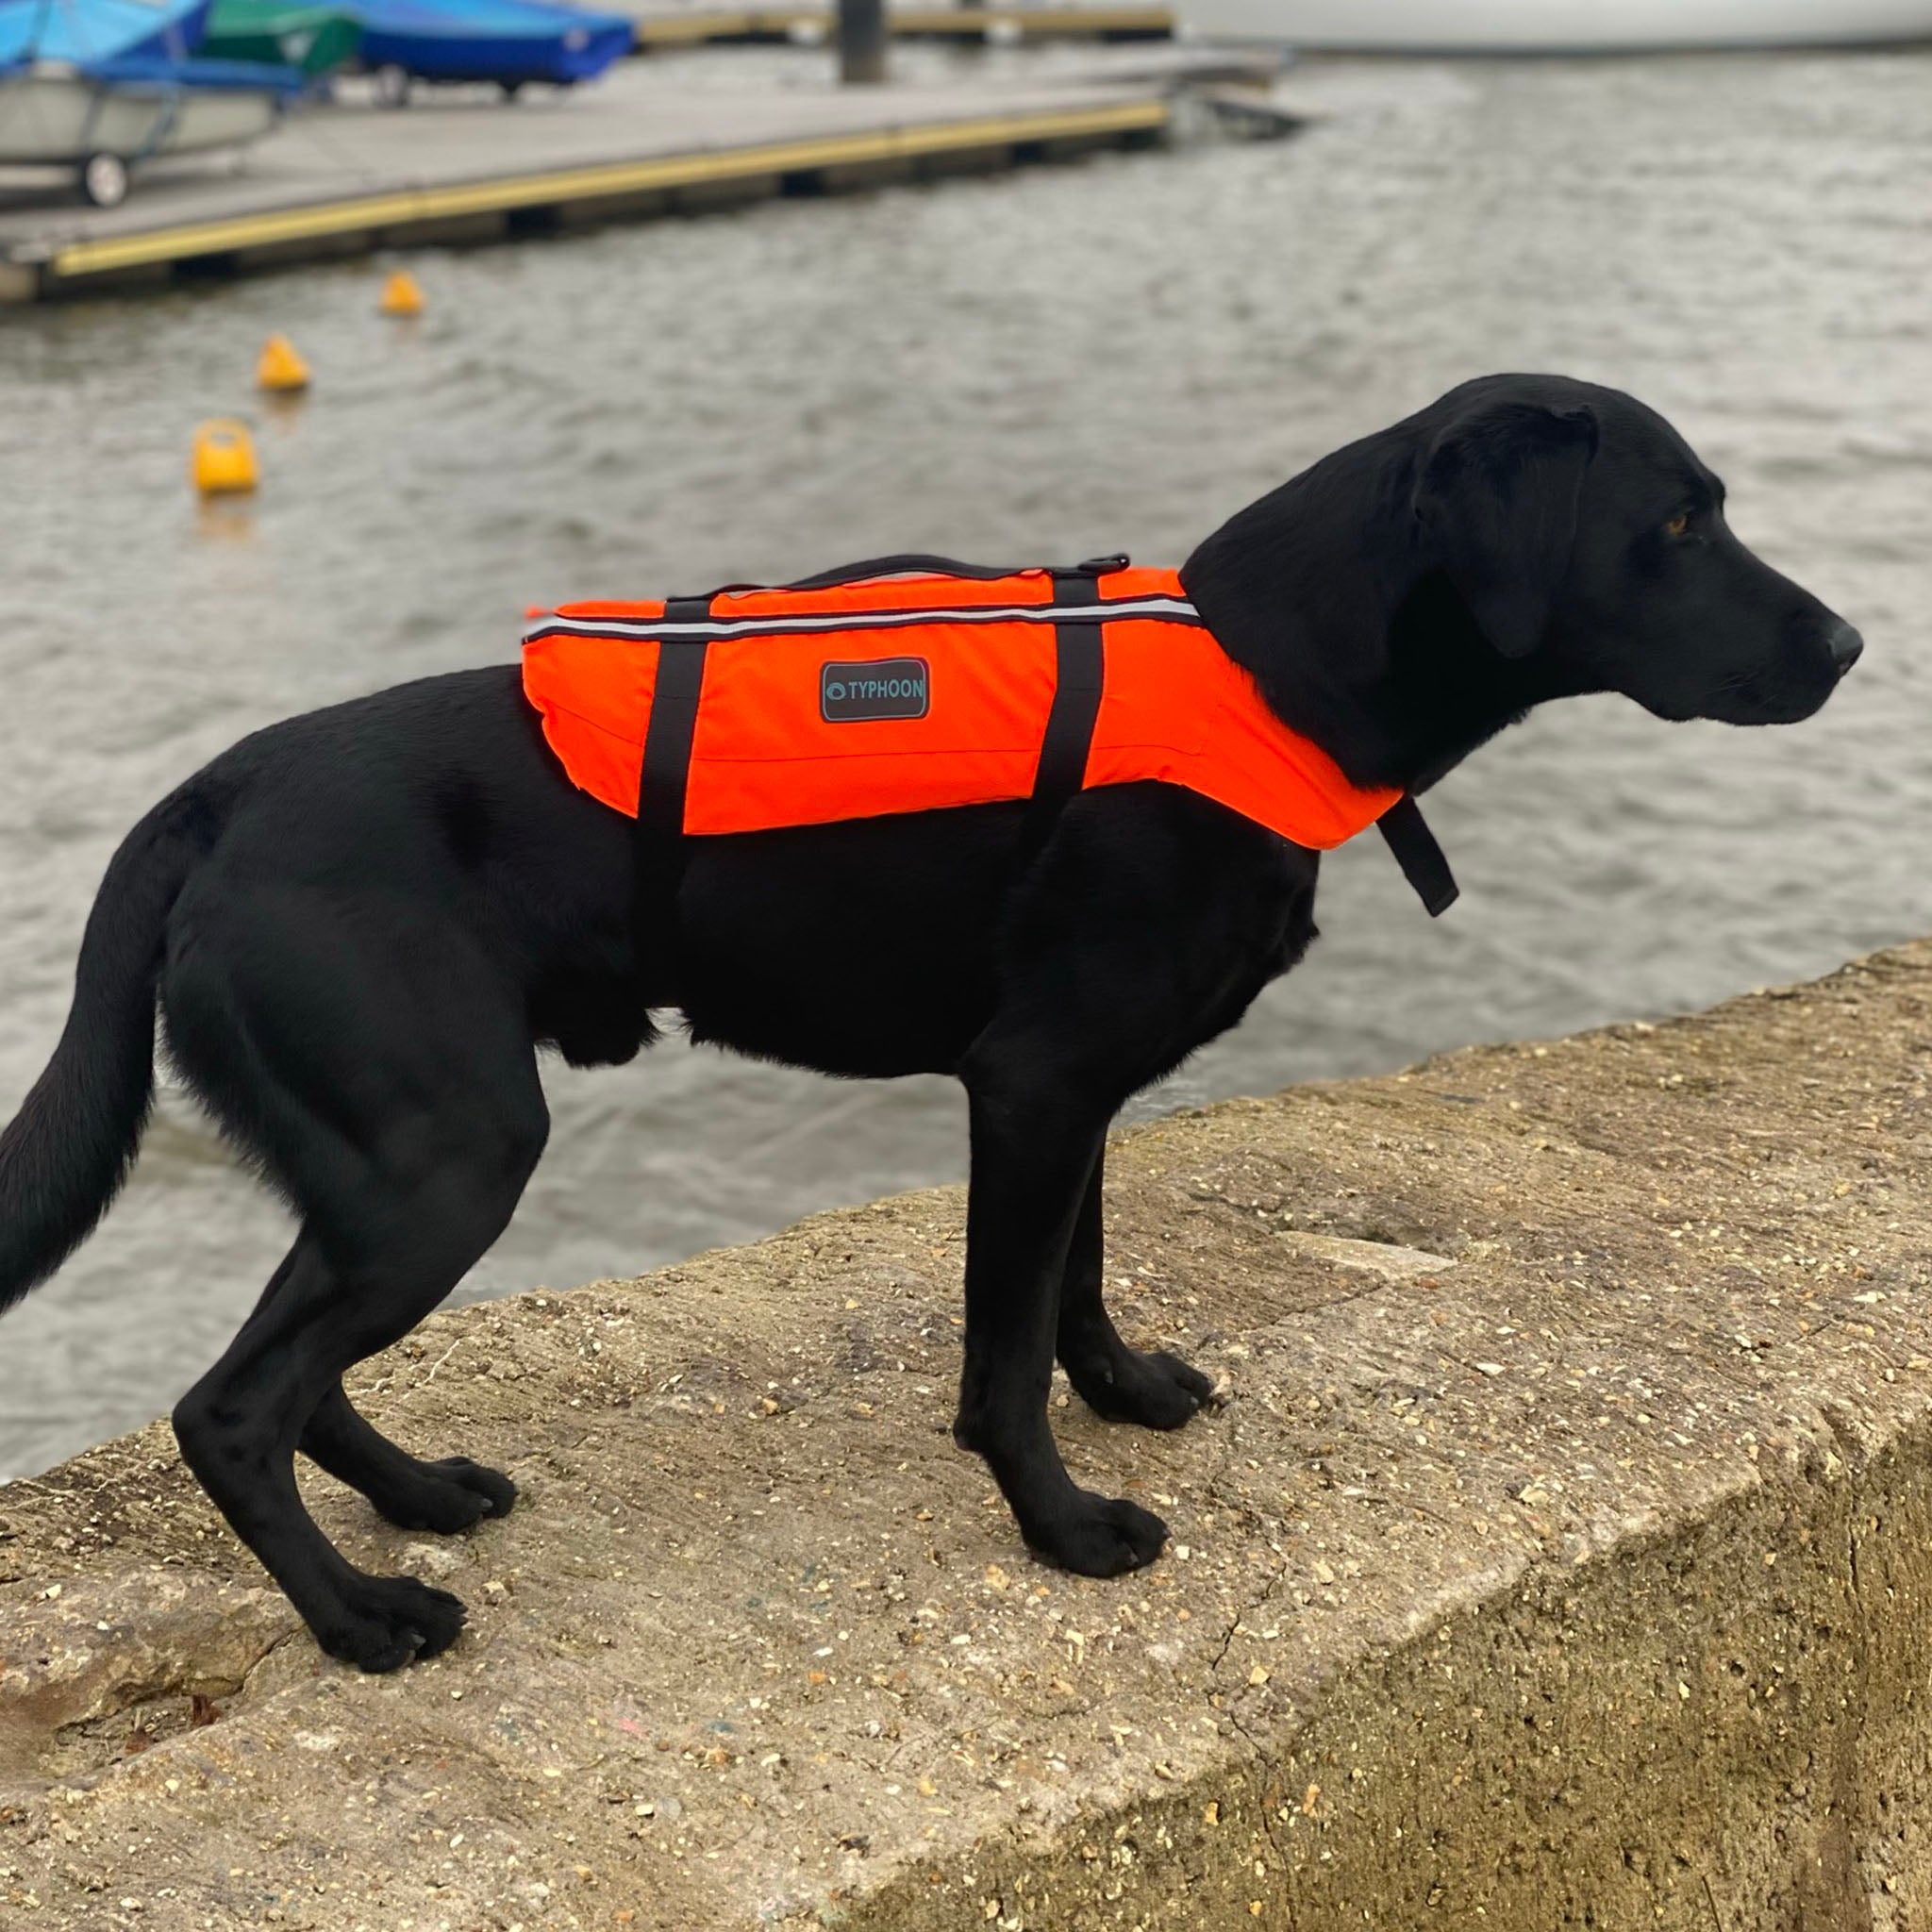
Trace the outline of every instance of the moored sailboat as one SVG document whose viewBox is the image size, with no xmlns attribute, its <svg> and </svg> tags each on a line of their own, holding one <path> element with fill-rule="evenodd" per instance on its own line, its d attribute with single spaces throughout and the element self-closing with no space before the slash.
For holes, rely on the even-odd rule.
<svg viewBox="0 0 1932 1932">
<path fill-rule="evenodd" d="M 1279 41 L 1311 51 L 1471 54 L 1596 54 L 1704 49 L 1897 44 L 1932 39 L 1932 0 L 1181 0 L 1186 26 L 1205 36 Z"/>
</svg>

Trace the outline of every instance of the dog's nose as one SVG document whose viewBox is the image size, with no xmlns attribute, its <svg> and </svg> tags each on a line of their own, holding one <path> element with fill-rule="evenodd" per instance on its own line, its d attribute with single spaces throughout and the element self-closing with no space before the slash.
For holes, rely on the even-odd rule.
<svg viewBox="0 0 1932 1932">
<path fill-rule="evenodd" d="M 1834 665 L 1840 675 L 1848 672 L 1857 660 L 1863 650 L 1862 635 L 1851 625 L 1840 622 L 1828 640 L 1828 649 Z"/>
</svg>

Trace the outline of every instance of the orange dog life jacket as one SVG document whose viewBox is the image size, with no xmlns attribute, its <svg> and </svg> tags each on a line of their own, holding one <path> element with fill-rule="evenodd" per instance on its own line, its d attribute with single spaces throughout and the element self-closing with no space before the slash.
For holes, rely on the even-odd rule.
<svg viewBox="0 0 1932 1932">
<path fill-rule="evenodd" d="M 1356 787 L 1320 746 L 1283 724 L 1205 627 L 1174 572 L 1130 568 L 1122 557 L 1066 570 L 976 571 L 943 558 L 887 558 L 784 589 L 733 587 L 706 598 L 572 604 L 538 612 L 524 642 L 524 687 L 570 780 L 612 808 L 670 831 L 706 836 L 1053 795 L 1145 779 L 1197 791 L 1306 848 L 1331 849 L 1401 807 L 1385 831 L 1433 912 L 1455 892 L 1444 866 L 1432 896 L 1396 834 L 1404 819 L 1434 849 L 1410 802 L 1395 790 Z"/>
</svg>

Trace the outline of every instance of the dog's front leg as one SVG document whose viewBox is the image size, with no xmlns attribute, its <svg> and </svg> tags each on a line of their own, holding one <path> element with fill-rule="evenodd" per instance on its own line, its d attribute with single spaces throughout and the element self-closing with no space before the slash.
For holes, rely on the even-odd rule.
<svg viewBox="0 0 1932 1932">
<path fill-rule="evenodd" d="M 1063 1274 L 1076 1220 L 1100 1158 L 1108 1111 L 1086 1106 L 1045 1068 L 1031 1072 L 1004 1058 L 968 1072 L 973 1166 L 968 1213 L 965 1357 L 955 1441 L 985 1457 L 1031 1549 L 1062 1568 L 1091 1575 L 1114 1575 L 1150 1563 L 1166 1541 L 1166 1524 L 1131 1502 L 1078 1489 L 1062 1464 L 1048 1424 L 1048 1403 Z"/>
<path fill-rule="evenodd" d="M 1179 1428 L 1212 1400 L 1215 1387 L 1210 1378 L 1170 1351 L 1143 1352 L 1129 1348 L 1116 1330 L 1104 1300 L 1103 1154 L 1096 1158 L 1074 1230 L 1063 1278 L 1058 1322 L 1058 1353 L 1074 1391 L 1103 1419 L 1163 1430 Z"/>
</svg>

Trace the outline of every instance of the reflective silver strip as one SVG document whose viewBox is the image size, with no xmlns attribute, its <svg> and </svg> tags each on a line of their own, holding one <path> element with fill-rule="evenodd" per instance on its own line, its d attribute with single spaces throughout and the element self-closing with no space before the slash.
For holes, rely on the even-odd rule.
<svg viewBox="0 0 1932 1932">
<path fill-rule="evenodd" d="M 978 606 L 911 610 L 883 610 L 770 615 L 671 624 L 648 619 L 551 617 L 524 635 L 525 643 L 555 634 L 656 639 L 689 638 L 719 639 L 750 634 L 783 634 L 894 628 L 942 623 L 986 623 L 1022 621 L 1049 625 L 1142 617 L 1198 625 L 1201 621 L 1193 604 L 1184 599 L 1155 597 L 1081 605 Z"/>
</svg>

